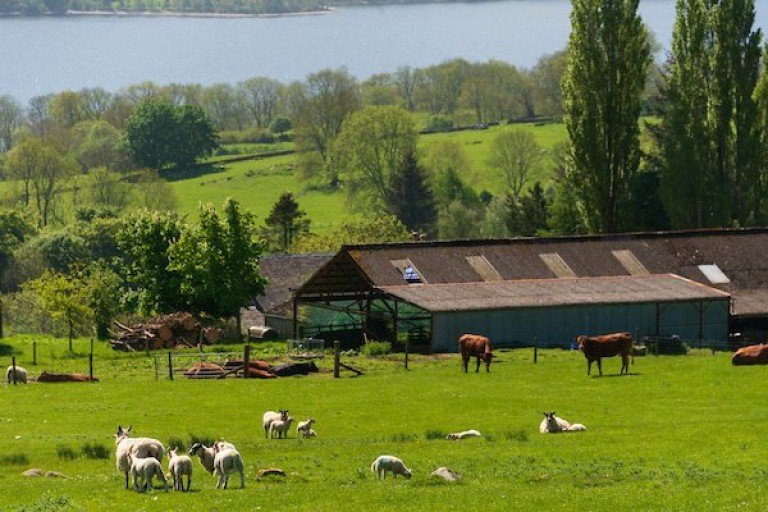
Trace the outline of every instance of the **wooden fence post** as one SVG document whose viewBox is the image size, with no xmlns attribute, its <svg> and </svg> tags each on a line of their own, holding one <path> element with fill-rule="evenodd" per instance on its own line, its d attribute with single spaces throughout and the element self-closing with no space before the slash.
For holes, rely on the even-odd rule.
<svg viewBox="0 0 768 512">
<path fill-rule="evenodd" d="M 339 378 L 340 370 L 340 341 L 334 339 L 334 378 Z"/>
<path fill-rule="evenodd" d="M 35 366 L 37 365 L 37 344 L 36 340 L 33 340 L 32 348 L 33 358 L 32 364 Z"/>
<path fill-rule="evenodd" d="M 250 368 L 250 355 L 251 347 L 250 343 L 246 343 L 244 347 L 244 355 L 243 362 L 244 360 L 243 372 L 243 376 L 245 379 L 249 378 Z"/>
<path fill-rule="evenodd" d="M 174 379 L 173 365 L 172 358 L 172 354 L 169 350 L 168 355 L 168 363 L 169 377 L 171 381 Z"/>
<path fill-rule="evenodd" d="M 13 385 L 16 385 L 17 384 L 16 377 L 16 361 L 15 357 L 16 356 L 12 357 L 12 381 Z"/>
<path fill-rule="evenodd" d="M 537 337 L 534 337 L 534 364 L 538 363 L 537 362 L 538 350 L 538 344 Z"/>
<path fill-rule="evenodd" d="M 93 377 L 93 354 L 92 350 L 89 354 L 89 374 L 90 382 L 92 383 L 94 382 Z"/>
</svg>

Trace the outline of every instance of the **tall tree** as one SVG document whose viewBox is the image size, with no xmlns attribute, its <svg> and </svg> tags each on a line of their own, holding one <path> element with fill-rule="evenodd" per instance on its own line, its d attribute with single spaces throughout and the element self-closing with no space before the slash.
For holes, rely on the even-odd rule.
<svg viewBox="0 0 768 512">
<path fill-rule="evenodd" d="M 515 197 L 519 197 L 528 180 L 537 170 L 543 155 L 543 150 L 531 133 L 520 129 L 502 132 L 493 139 L 490 150 L 489 165 L 498 172 L 504 181 L 509 192 Z"/>
<path fill-rule="evenodd" d="M 752 30 L 754 19 L 754 4 L 752 0 L 715 1 L 703 0 L 678 0 L 667 93 L 667 110 L 659 140 L 662 147 L 662 165 L 661 194 L 673 228 L 749 225 L 760 218 L 763 200 L 761 188 L 758 112 L 753 94 L 758 82 L 761 32 Z"/>
<path fill-rule="evenodd" d="M 568 142 L 568 176 L 573 183 L 590 229 L 595 232 L 615 232 L 623 228 L 621 213 L 629 198 L 629 184 L 639 165 L 640 152 L 639 137 L 639 118 L 641 111 L 641 96 L 645 85 L 650 58 L 650 47 L 645 26 L 637 12 L 639 0 L 573 0 L 571 18 L 572 29 L 568 45 L 568 64 L 563 84 Z"/>
<path fill-rule="evenodd" d="M 88 304 L 87 288 L 80 275 L 59 273 L 46 270 L 44 274 L 39 278 L 29 282 L 26 286 L 36 292 L 45 309 L 49 312 L 55 321 L 64 322 L 67 329 L 69 344 L 69 352 L 73 351 L 73 340 L 77 329 L 88 323 L 93 316 L 93 311 Z"/>
<path fill-rule="evenodd" d="M 0 153 L 10 150 L 13 145 L 13 141 L 15 132 L 22 124 L 23 118 L 23 111 L 21 106 L 13 97 L 3 94 L 0 98 Z"/>
<path fill-rule="evenodd" d="M 403 159 L 399 170 L 390 177 L 388 201 L 390 211 L 398 217 L 408 229 L 421 233 L 433 233 L 437 218 L 435 198 L 428 184 L 427 176 L 417 159 L 414 148 L 409 148 Z"/>
<path fill-rule="evenodd" d="M 296 238 L 309 230 L 310 220 L 304 218 L 307 213 L 300 209 L 298 203 L 291 192 L 284 192 L 273 206 L 269 216 L 265 220 L 266 228 L 263 232 L 270 246 L 279 252 L 286 252 L 293 243 Z"/>
</svg>

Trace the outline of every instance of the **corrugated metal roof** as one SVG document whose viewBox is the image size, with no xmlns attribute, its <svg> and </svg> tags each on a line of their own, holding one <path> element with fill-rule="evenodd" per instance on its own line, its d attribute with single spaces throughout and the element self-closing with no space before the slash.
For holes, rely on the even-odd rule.
<svg viewBox="0 0 768 512">
<path fill-rule="evenodd" d="M 593 304 L 613 304 L 690 301 L 703 300 L 727 300 L 730 294 L 672 274 L 656 274 L 658 275 L 590 278 L 525 280 L 465 284 L 441 284 L 379 287 L 383 292 L 432 312 L 506 309 Z"/>
</svg>

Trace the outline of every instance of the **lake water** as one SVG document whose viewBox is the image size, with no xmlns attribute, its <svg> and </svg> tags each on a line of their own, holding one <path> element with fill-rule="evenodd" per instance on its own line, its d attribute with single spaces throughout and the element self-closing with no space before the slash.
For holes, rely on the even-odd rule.
<svg viewBox="0 0 768 512">
<path fill-rule="evenodd" d="M 268 76 L 287 84 L 323 69 L 344 67 L 361 81 L 376 73 L 391 72 L 402 66 L 422 68 L 458 57 L 474 62 L 502 60 L 523 68 L 531 68 L 540 57 L 564 49 L 570 30 L 570 0 L 508 0 L 482 3 L 450 3 L 343 8 L 329 14 L 254 18 L 215 18 L 111 16 L 85 16 L 61 18 L 0 18 L 0 95 L 9 94 L 23 103 L 38 95 L 97 86 L 113 92 L 127 85 L 148 81 L 163 85 L 171 83 L 233 84 L 254 76 Z M 664 48 L 668 49 L 675 15 L 675 0 L 640 0 L 640 13 Z M 756 28 L 768 26 L 768 0 L 758 0 Z"/>
</svg>

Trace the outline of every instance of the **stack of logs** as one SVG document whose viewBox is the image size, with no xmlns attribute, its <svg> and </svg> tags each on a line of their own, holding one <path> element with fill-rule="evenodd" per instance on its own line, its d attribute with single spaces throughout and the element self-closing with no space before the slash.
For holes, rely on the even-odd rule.
<svg viewBox="0 0 768 512">
<path fill-rule="evenodd" d="M 198 321 L 190 313 L 180 312 L 164 315 L 160 315 L 150 319 L 146 323 L 129 326 L 114 320 L 114 322 L 121 332 L 112 332 L 113 338 L 110 342 L 114 350 L 132 351 L 157 350 L 184 347 L 196 347 L 200 343 L 216 343 L 221 335 L 221 330 L 216 328 L 208 327 L 202 329 Z"/>
</svg>

